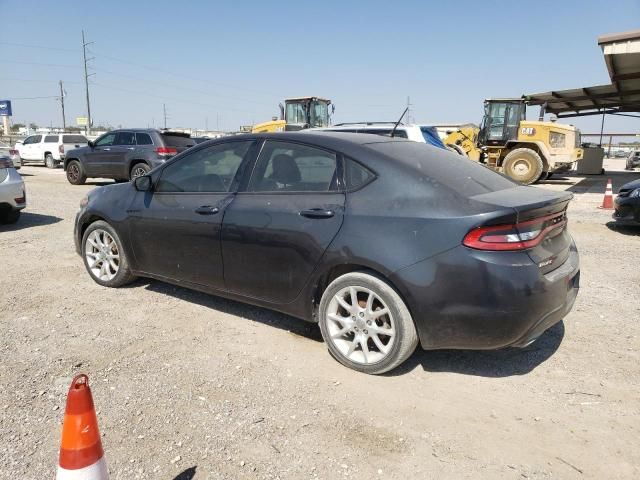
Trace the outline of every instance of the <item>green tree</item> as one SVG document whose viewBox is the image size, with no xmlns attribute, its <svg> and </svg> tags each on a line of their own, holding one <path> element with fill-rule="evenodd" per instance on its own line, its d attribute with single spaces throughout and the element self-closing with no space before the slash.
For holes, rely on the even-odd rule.
<svg viewBox="0 0 640 480">
<path fill-rule="evenodd" d="M 36 130 L 38 127 L 38 125 L 36 123 L 32 122 L 29 124 L 29 128 L 32 130 Z"/>
<path fill-rule="evenodd" d="M 16 132 L 20 129 L 25 127 L 25 124 L 20 123 L 16 123 L 12 125 L 11 130 L 12 131 Z"/>
</svg>

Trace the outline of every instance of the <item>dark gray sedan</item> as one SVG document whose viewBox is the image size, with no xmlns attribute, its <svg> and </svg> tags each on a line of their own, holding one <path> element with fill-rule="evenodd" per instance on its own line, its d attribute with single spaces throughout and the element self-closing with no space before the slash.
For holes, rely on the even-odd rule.
<svg viewBox="0 0 640 480">
<path fill-rule="evenodd" d="M 75 244 L 91 277 L 101 285 L 118 288 L 140 275 L 277 310 L 319 324 L 330 353 L 345 366 L 371 374 L 385 373 L 405 361 L 419 344 L 425 349 L 487 349 L 529 345 L 571 310 L 579 287 L 579 257 L 567 227 L 566 209 L 572 194 L 522 186 L 464 157 L 425 144 L 364 134 L 280 133 L 235 136 L 199 144 L 132 182 L 95 189 L 83 200 L 75 224 Z"/>
</svg>

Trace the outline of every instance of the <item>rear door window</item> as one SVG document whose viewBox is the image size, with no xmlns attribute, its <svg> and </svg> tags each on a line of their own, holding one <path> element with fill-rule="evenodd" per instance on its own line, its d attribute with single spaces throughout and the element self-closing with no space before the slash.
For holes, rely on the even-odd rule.
<svg viewBox="0 0 640 480">
<path fill-rule="evenodd" d="M 338 190 L 337 175 L 337 159 L 334 153 L 313 147 L 292 143 L 276 141 L 267 141 L 262 149 L 251 178 L 249 186 L 249 191 L 260 192 L 326 192 Z"/>
<path fill-rule="evenodd" d="M 44 143 L 57 143 L 58 141 L 58 135 L 53 135 L 51 136 L 45 136 L 44 141 Z"/>
<path fill-rule="evenodd" d="M 129 146 L 136 145 L 135 134 L 132 132 L 118 132 L 115 141 L 115 145 Z"/>
<path fill-rule="evenodd" d="M 63 143 L 68 144 L 74 144 L 87 143 L 87 138 L 82 135 L 63 135 Z"/>
<path fill-rule="evenodd" d="M 137 145 L 152 145 L 153 143 L 151 138 L 149 134 L 145 133 L 141 133 L 140 132 L 136 133 L 136 141 Z"/>
</svg>

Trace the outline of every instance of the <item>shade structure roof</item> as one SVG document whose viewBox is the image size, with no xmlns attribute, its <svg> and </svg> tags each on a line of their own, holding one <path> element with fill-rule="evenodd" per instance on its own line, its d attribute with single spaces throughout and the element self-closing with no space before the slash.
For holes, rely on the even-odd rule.
<svg viewBox="0 0 640 480">
<path fill-rule="evenodd" d="M 602 50 L 610 78 L 611 83 L 607 84 L 524 95 L 525 100 L 532 105 L 545 105 L 546 112 L 555 114 L 559 117 L 578 116 L 605 113 L 640 112 L 640 29 L 635 31 L 606 35 L 598 37 L 598 43 Z"/>
</svg>

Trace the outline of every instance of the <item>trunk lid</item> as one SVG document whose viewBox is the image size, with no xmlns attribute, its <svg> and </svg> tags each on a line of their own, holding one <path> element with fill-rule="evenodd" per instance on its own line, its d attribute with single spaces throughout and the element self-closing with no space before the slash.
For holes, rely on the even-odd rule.
<svg viewBox="0 0 640 480">
<path fill-rule="evenodd" d="M 505 206 L 513 210 L 513 214 L 508 216 L 502 215 L 486 225 L 495 225 L 510 222 L 520 225 L 529 225 L 540 219 L 545 219 L 543 225 L 545 229 L 549 229 L 548 233 L 544 233 L 544 237 L 542 241 L 533 247 L 526 250 L 532 261 L 537 264 L 542 273 L 548 273 L 561 266 L 569 256 L 572 239 L 567 229 L 566 220 L 566 211 L 573 194 L 564 191 L 560 192 L 546 190 L 535 187 L 521 186 L 513 188 L 473 196 L 472 200 L 496 207 L 495 211 L 503 211 Z M 553 229 L 554 225 L 559 226 Z"/>
</svg>

